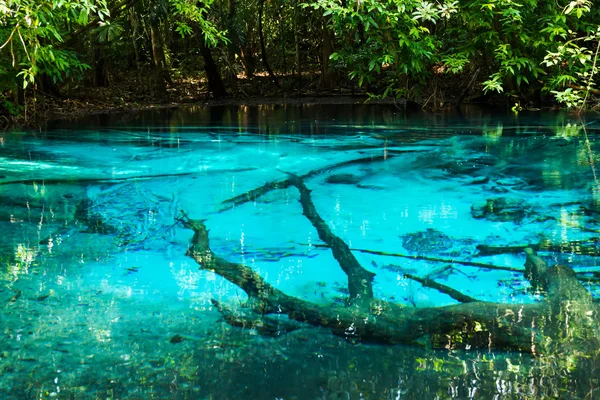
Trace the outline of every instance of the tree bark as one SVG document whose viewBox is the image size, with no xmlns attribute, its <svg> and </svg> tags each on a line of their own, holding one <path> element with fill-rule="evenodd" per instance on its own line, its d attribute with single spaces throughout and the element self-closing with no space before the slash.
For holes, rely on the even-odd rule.
<svg viewBox="0 0 600 400">
<path fill-rule="evenodd" d="M 228 70 L 226 75 L 226 79 L 231 82 L 237 80 L 237 74 L 234 68 L 235 60 L 235 54 L 240 48 L 238 28 L 234 21 L 236 8 L 235 0 L 228 0 L 228 10 L 226 23 L 227 29 L 227 34 L 230 42 L 227 46 L 227 60 Z"/>
<path fill-rule="evenodd" d="M 287 75 L 287 66 L 286 53 L 285 30 L 284 20 L 285 16 L 281 13 L 279 20 L 279 35 L 281 46 L 281 55 L 283 63 L 282 67 L 283 67 L 282 71 L 283 75 Z"/>
<path fill-rule="evenodd" d="M 256 60 L 254 24 L 254 19 L 252 19 L 246 24 L 248 25 L 244 36 L 244 40 L 240 39 L 240 55 L 243 66 L 246 72 L 247 78 L 252 78 L 256 70 Z"/>
</svg>

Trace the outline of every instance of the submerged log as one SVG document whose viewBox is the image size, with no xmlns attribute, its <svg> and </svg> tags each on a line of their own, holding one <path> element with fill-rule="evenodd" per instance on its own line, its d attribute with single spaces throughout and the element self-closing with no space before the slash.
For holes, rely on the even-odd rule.
<svg viewBox="0 0 600 400">
<path fill-rule="evenodd" d="M 214 272 L 236 285 L 246 292 L 255 312 L 262 314 L 278 313 L 287 315 L 293 320 L 327 328 L 335 335 L 346 338 L 378 343 L 415 343 L 424 336 L 433 335 L 455 335 L 461 332 L 466 334 L 483 326 L 494 338 L 496 345 L 502 348 L 526 350 L 531 348 L 532 320 L 540 315 L 541 306 L 534 304 L 529 306 L 475 302 L 445 307 L 409 308 L 389 302 L 373 299 L 369 302 L 358 303 L 348 306 L 333 304 L 323 306 L 290 296 L 266 282 L 259 274 L 243 264 L 233 263 L 215 255 L 208 245 L 208 231 L 202 221 L 189 219 L 184 216 L 181 220 L 184 226 L 193 230 L 194 234 L 188 254 L 203 268 Z"/>
<path fill-rule="evenodd" d="M 526 249 L 525 277 L 544 295 L 541 301 L 529 304 L 507 304 L 476 301 L 454 289 L 420 277 L 412 277 L 433 288 L 451 295 L 462 303 L 457 305 L 438 307 L 412 308 L 373 298 L 372 273 L 362 268 L 356 259 L 351 256 L 351 249 L 330 230 L 318 213 L 310 197 L 310 192 L 300 177 L 292 175 L 287 181 L 299 189 L 303 213 L 311 222 L 324 242 L 331 247 L 337 262 L 347 275 L 351 301 L 343 305 L 336 303 L 321 305 L 288 295 L 267 282 L 256 272 L 246 265 L 230 262 L 213 253 L 210 247 L 208 231 L 203 221 L 190 219 L 185 215 L 179 220 L 194 233 L 188 253 L 203 268 L 214 272 L 244 290 L 248 296 L 250 308 L 255 315 L 236 315 L 221 306 L 217 307 L 230 324 L 246 326 L 262 326 L 264 317 L 270 314 L 285 314 L 292 320 L 329 329 L 332 334 L 351 340 L 379 343 L 421 344 L 426 339 L 433 345 L 454 346 L 458 343 L 465 348 L 480 347 L 507 349 L 535 353 L 545 353 L 555 357 L 569 352 L 575 356 L 598 350 L 600 342 L 600 306 L 594 302 L 591 295 L 578 280 L 572 268 L 562 265 L 548 267 L 531 246 Z"/>
<path fill-rule="evenodd" d="M 203 222 L 182 218 L 184 225 L 193 230 L 194 234 L 188 254 L 204 268 L 213 271 L 244 290 L 255 305 L 252 309 L 260 315 L 272 313 L 286 314 L 290 319 L 329 329 L 335 335 L 355 340 L 379 343 L 416 343 L 425 338 L 462 337 L 465 346 L 477 345 L 468 341 L 479 331 L 489 334 L 485 346 L 506 349 L 513 349 L 536 353 L 545 348 L 548 340 L 555 341 L 552 346 L 574 345 L 560 340 L 573 336 L 568 330 L 577 328 L 576 332 L 585 332 L 584 338 L 586 343 L 600 342 L 597 314 L 599 310 L 588 291 L 579 283 L 572 269 L 566 266 L 557 266 L 545 268 L 540 264 L 538 279 L 547 297 L 541 302 L 530 304 L 509 304 L 474 302 L 442 307 L 409 308 L 389 302 L 373 299 L 369 302 L 358 303 L 347 306 L 336 304 L 322 306 L 286 294 L 268 283 L 257 273 L 243 264 L 232 263 L 215 255 L 208 245 L 208 232 Z M 565 318 L 570 321 L 570 326 L 565 325 Z"/>
<path fill-rule="evenodd" d="M 548 266 L 546 264 L 537 254 L 532 248 L 528 247 L 524 249 L 525 254 L 526 252 L 527 258 L 525 264 L 525 278 L 529 280 L 531 284 L 534 288 L 544 288 L 547 284 L 546 279 Z"/>
<path fill-rule="evenodd" d="M 300 328 L 300 324 L 292 320 L 273 317 L 269 315 L 262 315 L 252 312 L 242 312 L 233 310 L 213 299 L 212 304 L 223 316 L 226 322 L 233 326 L 257 331 L 259 334 L 267 336 L 276 336 L 283 333 L 291 332 Z"/>
</svg>

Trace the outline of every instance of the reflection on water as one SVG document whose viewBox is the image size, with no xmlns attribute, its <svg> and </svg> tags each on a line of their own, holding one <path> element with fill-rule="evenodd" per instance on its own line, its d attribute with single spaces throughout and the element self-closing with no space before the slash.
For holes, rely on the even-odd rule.
<svg viewBox="0 0 600 400">
<path fill-rule="evenodd" d="M 585 123 L 561 114 L 498 116 L 471 109 L 455 115 L 404 115 L 393 106 L 242 106 L 176 109 L 90 118 L 84 123 L 65 123 L 44 131 L 3 133 L 0 137 L 0 298 L 2 330 L 0 337 L 0 394 L 7 399 L 48 398 L 178 398 L 390 399 L 413 398 L 594 398 L 597 382 L 595 371 L 600 347 L 583 327 L 569 328 L 573 347 L 558 358 L 557 353 L 502 352 L 490 344 L 497 338 L 478 339 L 481 345 L 469 349 L 457 337 L 423 338 L 413 345 L 380 345 L 332 335 L 327 329 L 305 325 L 264 335 L 256 329 L 234 327 L 226 323 L 211 301 L 216 300 L 236 312 L 248 306 L 246 293 L 185 255 L 193 233 L 177 222 L 183 211 L 192 218 L 203 220 L 210 232 L 210 247 L 217 256 L 249 266 L 270 284 L 290 295 L 321 305 L 346 306 L 348 294 L 347 278 L 304 214 L 297 189 L 283 184 L 290 172 L 304 178 L 318 213 L 332 231 L 349 245 L 360 264 L 374 274 L 374 296 L 409 309 L 454 305 L 458 301 L 421 281 L 428 278 L 480 301 L 517 305 L 538 303 L 543 297 L 520 273 L 525 262 L 524 246 L 536 246 L 547 264 L 569 264 L 595 299 L 600 296 L 597 262 L 600 203 L 597 174 L 599 124 L 589 117 Z M 259 193 L 250 192 L 268 182 L 280 182 Z"/>
</svg>

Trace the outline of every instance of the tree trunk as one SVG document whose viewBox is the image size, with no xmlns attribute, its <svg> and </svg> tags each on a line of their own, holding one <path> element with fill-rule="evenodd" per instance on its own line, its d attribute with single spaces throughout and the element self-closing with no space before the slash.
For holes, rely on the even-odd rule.
<svg viewBox="0 0 600 400">
<path fill-rule="evenodd" d="M 199 38 L 199 44 L 201 53 L 204 60 L 204 68 L 207 76 L 208 86 L 208 91 L 216 98 L 224 97 L 228 95 L 219 71 L 210 51 L 205 42 L 204 37 L 201 31 L 198 36 Z"/>
<path fill-rule="evenodd" d="M 294 34 L 295 56 L 295 64 L 296 74 L 299 79 L 301 76 L 300 52 L 300 45 L 298 27 L 298 0 L 294 0 L 294 5 L 293 24 Z"/>
<path fill-rule="evenodd" d="M 243 35 L 239 36 L 240 57 L 248 78 L 252 78 L 256 70 L 256 58 L 255 43 L 256 45 L 255 34 L 256 30 L 254 24 L 257 20 L 254 18 L 250 18 L 246 23 L 246 29 Z"/>
<path fill-rule="evenodd" d="M 139 50 L 137 44 L 137 35 L 138 37 L 137 28 L 137 24 L 136 17 L 133 7 L 130 10 L 130 20 L 132 31 L 131 39 L 134 51 L 135 62 L 138 80 L 138 84 L 142 84 L 143 80 L 142 81 L 140 62 L 140 57 Z"/>
<path fill-rule="evenodd" d="M 62 97 L 60 90 L 56 83 L 47 74 L 43 73 L 38 76 L 37 82 L 39 86 L 41 91 L 51 96 L 58 98 Z"/>
<path fill-rule="evenodd" d="M 109 84 L 106 69 L 106 61 L 103 50 L 103 45 L 99 43 L 94 43 L 94 69 L 95 73 L 94 78 L 94 85 L 97 87 L 105 87 L 109 86 Z"/>
<path fill-rule="evenodd" d="M 333 53 L 334 49 L 334 41 L 333 32 L 329 29 L 325 20 L 323 18 L 322 27 L 322 52 L 321 75 L 319 87 L 323 89 L 331 89 L 337 86 L 337 73 L 331 68 L 330 57 Z"/>
<path fill-rule="evenodd" d="M 280 31 L 279 35 L 281 44 L 281 54 L 283 62 L 283 68 L 282 72 L 285 76 L 287 73 L 286 52 L 286 43 L 284 39 L 285 35 L 284 14 L 280 15 L 279 23 Z"/>
<path fill-rule="evenodd" d="M 262 22 L 264 9 L 264 0 L 259 0 L 259 8 L 258 23 L 259 37 L 261 49 L 261 53 L 264 66 L 269 75 L 276 87 L 280 87 L 279 83 L 268 62 L 265 45 L 263 30 L 263 26 Z"/>
<path fill-rule="evenodd" d="M 255 68 L 255 58 L 250 45 L 246 44 L 247 45 L 240 44 L 240 55 L 244 69 L 248 78 L 252 78 L 254 76 Z"/>
<path fill-rule="evenodd" d="M 235 57 L 240 50 L 240 42 L 238 30 L 238 26 L 234 22 L 236 7 L 235 0 L 227 0 L 228 9 L 227 18 L 225 24 L 227 28 L 227 35 L 229 42 L 226 47 L 227 54 L 225 59 L 227 65 L 226 78 L 225 78 L 228 83 L 235 82 L 237 79 L 237 72 L 234 66 L 236 62 Z"/>
<path fill-rule="evenodd" d="M 13 102 L 18 106 L 25 106 L 25 95 L 24 82 L 23 75 L 17 75 L 16 78 L 16 85 L 13 97 Z"/>
<path fill-rule="evenodd" d="M 166 94 L 166 82 L 172 83 L 170 76 L 168 72 L 164 52 L 158 21 L 150 21 L 150 34 L 155 75 L 155 87 L 158 93 L 163 95 Z"/>
</svg>

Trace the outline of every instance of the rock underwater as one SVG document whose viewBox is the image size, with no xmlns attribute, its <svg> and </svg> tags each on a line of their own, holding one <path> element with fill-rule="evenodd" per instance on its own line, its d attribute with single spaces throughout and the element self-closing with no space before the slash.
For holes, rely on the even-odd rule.
<svg viewBox="0 0 600 400">
<path fill-rule="evenodd" d="M 419 231 L 402 236 L 402 243 L 404 248 L 410 252 L 421 254 L 439 254 L 452 248 L 453 244 L 453 240 L 445 234 L 435 229 L 429 228 L 424 231 Z"/>
<path fill-rule="evenodd" d="M 488 200 L 483 204 L 474 204 L 471 208 L 471 214 L 473 218 L 480 219 L 485 219 L 497 222 L 513 222 L 519 225 L 525 218 L 533 216 L 534 212 L 531 206 L 521 200 L 515 199 L 508 199 L 504 197 L 486 199 Z"/>
</svg>

